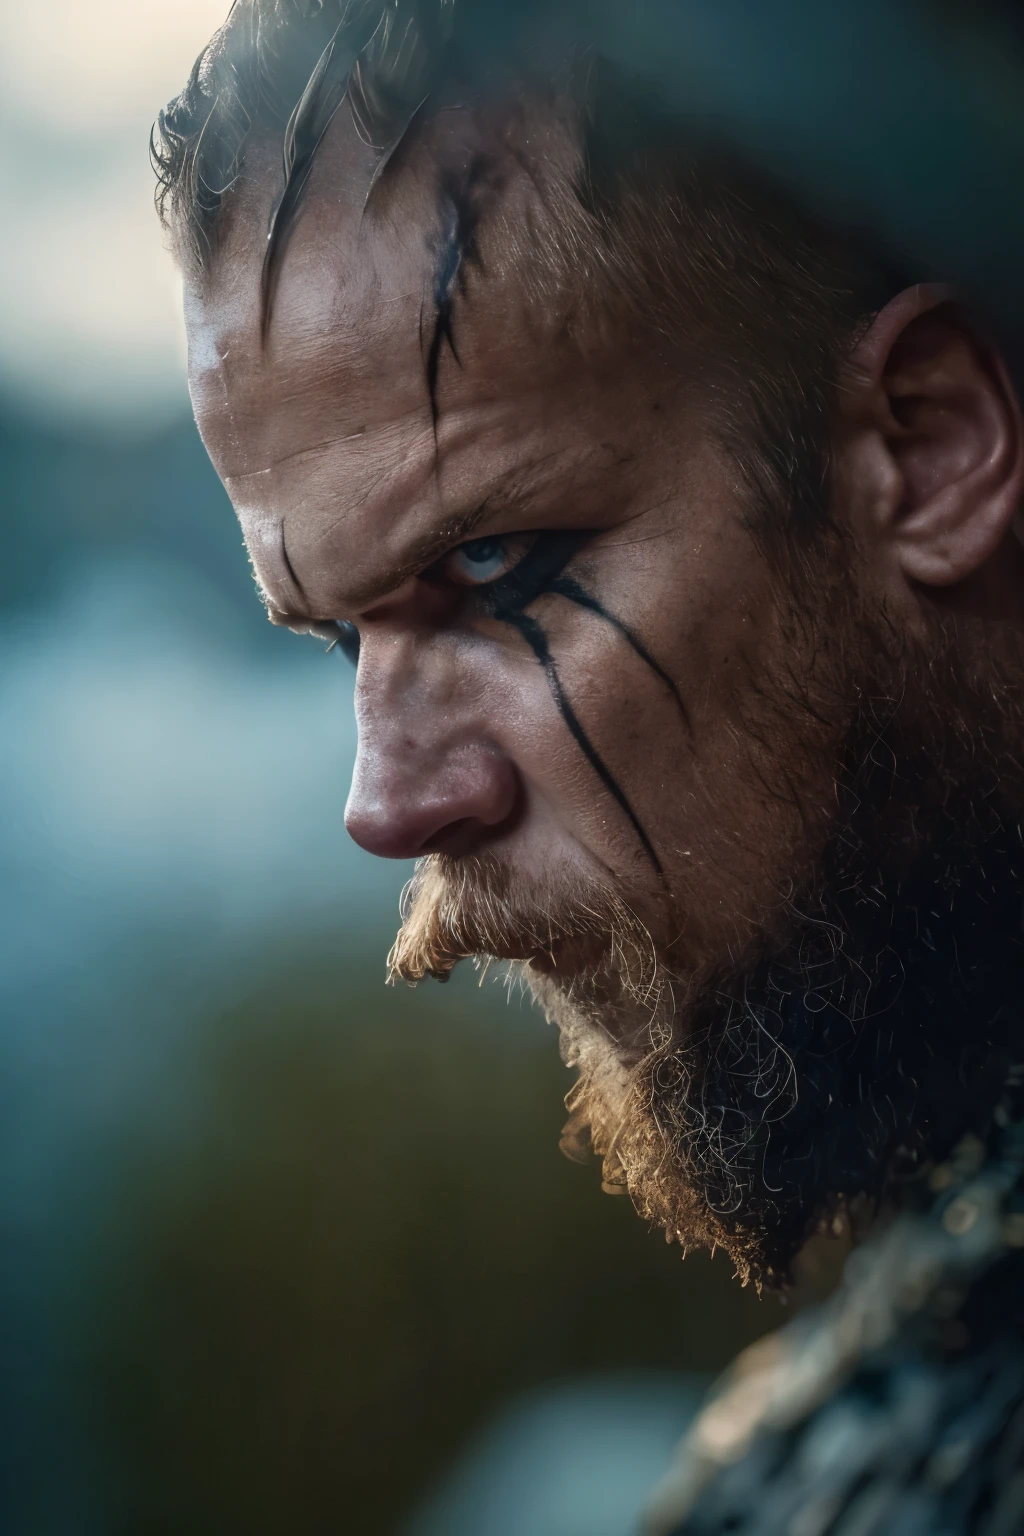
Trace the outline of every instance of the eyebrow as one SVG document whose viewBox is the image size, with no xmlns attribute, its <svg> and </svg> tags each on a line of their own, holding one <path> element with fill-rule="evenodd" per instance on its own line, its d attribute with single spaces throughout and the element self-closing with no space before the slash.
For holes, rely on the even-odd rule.
<svg viewBox="0 0 1024 1536">
<path fill-rule="evenodd" d="M 347 606 L 353 609 L 366 607 L 384 598 L 470 537 L 485 519 L 522 508 L 528 520 L 530 507 L 538 494 L 548 489 L 552 480 L 566 473 L 559 462 L 565 458 L 566 449 L 558 448 L 534 455 L 504 472 L 478 503 L 465 513 L 449 516 L 437 527 L 412 542 L 403 558 L 360 588 L 354 588 L 348 596 Z M 277 603 L 266 586 L 262 585 L 263 600 L 271 623 L 300 630 L 310 623 L 330 623 L 340 621 L 340 613 L 302 611 L 301 607 Z M 290 596 L 304 605 L 305 596 L 284 558 L 288 551 L 278 550 L 281 574 L 289 578 Z"/>
<path fill-rule="evenodd" d="M 406 559 L 375 581 L 353 592 L 350 605 L 354 608 L 366 607 L 385 597 L 467 538 L 489 512 L 494 510 L 487 500 L 459 518 L 450 519 L 439 529 L 425 536 L 414 545 Z M 301 612 L 290 606 L 279 606 L 264 585 L 263 592 L 264 603 L 272 623 L 283 627 L 300 628 L 308 624 L 338 622 L 338 614 L 315 614 L 309 611 Z M 281 558 L 295 594 L 305 603 L 305 595 L 286 552 L 282 546 Z"/>
<path fill-rule="evenodd" d="M 382 581 L 374 584 L 373 592 L 367 600 L 371 602 L 376 595 L 382 596 L 399 587 L 409 578 L 418 574 L 471 535 L 488 514 L 495 510 L 492 498 L 487 498 L 466 514 L 448 520 L 437 530 L 425 535 L 412 546 L 407 557 L 390 571 Z"/>
<path fill-rule="evenodd" d="M 535 456 L 507 471 L 477 504 L 467 512 L 446 519 L 439 527 L 424 535 L 411 545 L 407 555 L 378 579 L 352 594 L 352 607 L 364 607 L 384 597 L 427 568 L 470 537 L 485 519 L 519 507 L 528 508 L 538 488 L 534 477 L 538 468 L 562 457 L 564 450 L 556 449 Z M 542 485 L 550 484 L 550 477 L 544 477 Z"/>
</svg>

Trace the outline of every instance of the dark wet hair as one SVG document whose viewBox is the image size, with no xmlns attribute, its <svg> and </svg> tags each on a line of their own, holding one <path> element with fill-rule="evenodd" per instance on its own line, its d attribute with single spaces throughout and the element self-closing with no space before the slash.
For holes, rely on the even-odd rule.
<svg viewBox="0 0 1024 1536">
<path fill-rule="evenodd" d="M 795 197 L 738 162 L 692 121 L 653 108 L 644 81 L 603 55 L 571 0 L 235 0 L 227 21 L 200 56 L 182 93 L 161 113 L 152 139 L 158 206 L 184 263 L 200 271 L 216 261 L 220 235 L 250 146 L 278 141 L 282 167 L 272 203 L 261 279 L 267 316 L 279 266 L 326 132 L 343 109 L 361 140 L 376 151 L 366 199 L 386 196 L 397 149 L 426 132 L 442 108 L 518 97 L 571 103 L 577 151 L 575 172 L 564 181 L 561 228 L 571 230 L 576 252 L 592 255 L 585 278 L 590 300 L 627 304 L 663 347 L 679 346 L 711 422 L 751 488 L 760 528 L 813 531 L 823 526 L 830 423 L 842 361 L 871 316 L 902 284 L 875 255 L 800 207 Z M 450 332 L 452 300 L 464 287 L 460 271 L 458 288 L 436 277 L 437 337 Z M 451 221 L 458 199 L 441 180 L 439 219 Z M 640 26 L 645 0 L 635 0 Z"/>
<path fill-rule="evenodd" d="M 158 182 L 156 200 L 161 217 L 174 225 L 183 252 L 204 265 L 214 255 L 218 225 L 243 166 L 247 143 L 256 135 L 280 132 L 283 175 L 268 229 L 266 270 L 271 274 L 298 212 L 316 154 L 336 113 L 344 104 L 362 141 L 379 152 L 374 185 L 384 176 L 393 153 L 447 69 L 467 76 L 496 57 L 496 42 L 518 10 L 524 20 L 528 10 L 495 0 L 490 25 L 484 25 L 480 0 L 459 0 L 456 25 L 456 0 L 235 0 L 225 24 L 197 60 L 184 90 L 160 113 L 151 144 Z"/>
</svg>

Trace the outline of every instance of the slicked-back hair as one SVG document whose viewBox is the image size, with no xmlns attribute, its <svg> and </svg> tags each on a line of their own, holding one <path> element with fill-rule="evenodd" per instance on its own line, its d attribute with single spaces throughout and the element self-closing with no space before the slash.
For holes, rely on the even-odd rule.
<svg viewBox="0 0 1024 1536">
<path fill-rule="evenodd" d="M 666 357 L 676 352 L 713 428 L 748 484 L 753 524 L 765 541 L 788 547 L 826 528 L 830 429 L 845 358 L 872 316 L 903 283 L 860 243 L 809 214 L 789 193 L 743 165 L 691 122 L 652 109 L 644 83 L 599 53 L 570 0 L 246 0 L 235 0 L 226 22 L 197 61 L 183 91 L 160 115 L 152 140 L 157 206 L 183 263 L 199 275 L 218 260 L 219 239 L 250 148 L 277 140 L 281 167 L 272 193 L 260 276 L 266 325 L 282 260 L 309 189 L 311 169 L 337 116 L 346 112 L 359 139 L 375 151 L 365 205 L 385 197 L 399 148 L 425 133 L 441 110 L 521 99 L 570 110 L 575 144 L 574 170 L 561 174 L 565 238 L 591 314 L 595 302 L 628 314 Z M 551 187 L 556 173 L 537 161 L 525 166 L 538 187 Z M 551 256 L 537 249 L 538 269 Z M 643 0 L 634 2 L 642 26 Z"/>
</svg>

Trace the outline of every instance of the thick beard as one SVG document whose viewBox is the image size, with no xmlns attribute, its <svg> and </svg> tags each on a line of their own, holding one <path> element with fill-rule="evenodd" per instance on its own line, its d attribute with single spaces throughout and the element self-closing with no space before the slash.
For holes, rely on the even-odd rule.
<svg viewBox="0 0 1024 1536">
<path fill-rule="evenodd" d="M 982 1131 L 1024 1039 L 1021 899 L 1024 856 L 1016 814 L 1021 772 L 1013 745 L 1021 735 L 1015 688 L 974 687 L 953 645 L 937 641 L 928 654 L 892 656 L 893 628 L 859 621 L 841 688 L 847 713 L 842 751 L 829 770 L 839 807 L 810 874 L 789 900 L 784 926 L 738 961 L 679 977 L 655 955 L 643 928 L 615 894 L 582 883 L 531 891 L 493 860 L 426 860 L 409 895 L 405 922 L 391 957 L 393 973 L 409 980 L 448 973 L 466 955 L 574 954 L 573 981 L 561 981 L 562 966 L 519 965 L 531 991 L 560 1029 L 563 1057 L 577 1072 L 563 1146 L 574 1156 L 587 1145 L 602 1158 L 605 1186 L 626 1188 L 640 1213 L 684 1246 L 724 1246 L 743 1278 L 775 1286 L 789 1279 L 793 1258 L 811 1234 L 858 1196 L 878 1206 L 968 1131 Z M 794 713 L 791 675 L 776 695 L 781 719 Z M 772 680 L 760 680 L 762 701 L 773 693 Z"/>
<path fill-rule="evenodd" d="M 845 860 L 843 875 L 824 877 L 817 897 L 803 901 L 784 947 L 695 982 L 682 995 L 670 977 L 658 976 L 648 1028 L 651 1048 L 633 1067 L 612 1040 L 607 1002 L 560 990 L 549 978 L 531 977 L 532 992 L 561 1031 L 564 1058 L 578 1071 L 562 1146 L 576 1156 L 587 1142 L 602 1157 L 604 1183 L 627 1189 L 640 1213 L 684 1246 L 724 1247 L 744 1279 L 783 1285 L 805 1240 L 859 1196 L 875 1206 L 892 1199 L 933 1159 L 942 1158 L 967 1131 L 982 1133 L 1024 1039 L 1024 954 L 1020 936 L 1022 857 L 1017 829 L 996 828 L 981 848 L 966 846 L 958 829 L 944 828 L 906 874 Z"/>
</svg>

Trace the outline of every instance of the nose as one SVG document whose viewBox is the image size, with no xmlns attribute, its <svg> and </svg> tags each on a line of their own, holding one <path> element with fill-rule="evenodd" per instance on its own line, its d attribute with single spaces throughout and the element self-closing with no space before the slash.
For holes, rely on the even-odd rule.
<svg viewBox="0 0 1024 1536">
<path fill-rule="evenodd" d="M 508 758 L 487 742 L 470 742 L 448 747 L 426 746 L 407 736 L 361 743 L 345 815 L 346 828 L 356 843 L 367 851 L 384 858 L 407 859 L 435 852 L 461 857 L 481 849 L 516 818 L 521 792 L 517 772 Z"/>
</svg>

